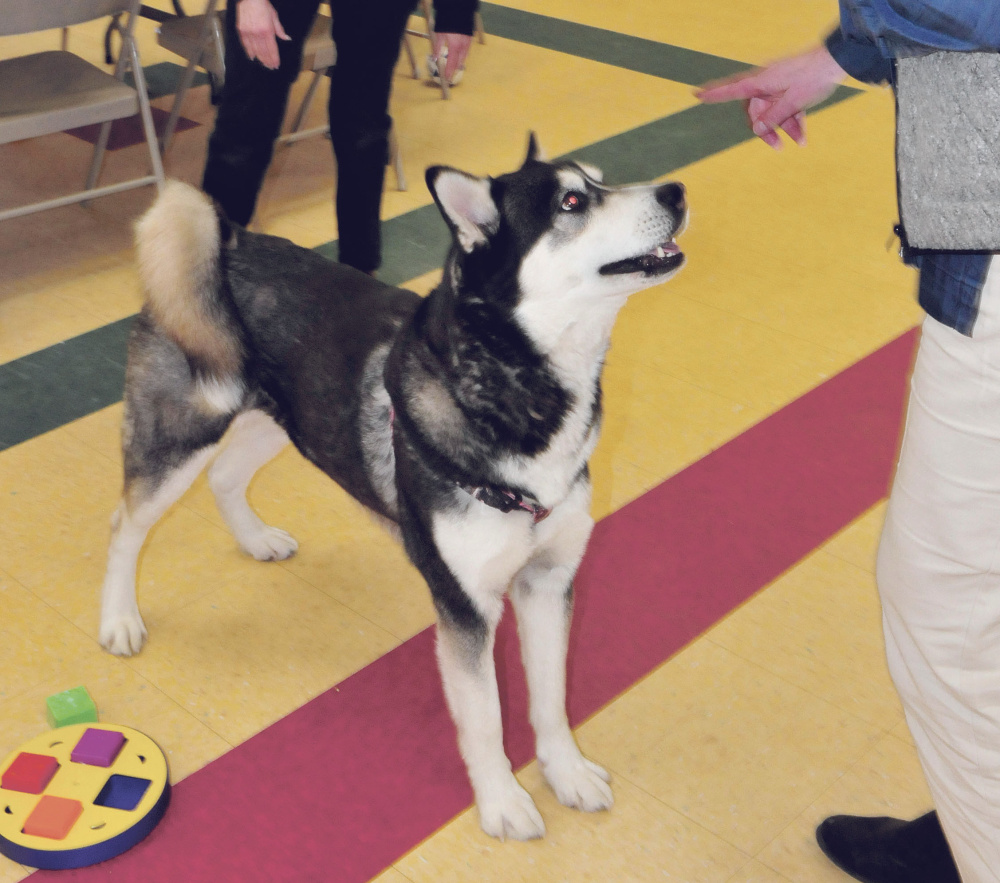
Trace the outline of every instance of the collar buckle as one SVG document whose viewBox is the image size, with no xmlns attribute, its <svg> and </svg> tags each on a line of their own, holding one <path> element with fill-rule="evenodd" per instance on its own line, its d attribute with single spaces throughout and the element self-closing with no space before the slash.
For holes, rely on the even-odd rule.
<svg viewBox="0 0 1000 883">
<path fill-rule="evenodd" d="M 536 524 L 546 518 L 551 513 L 551 509 L 543 507 L 536 501 L 530 499 L 526 500 L 520 493 L 512 490 L 482 486 L 478 487 L 463 487 L 469 494 L 482 502 L 486 505 L 505 513 L 517 510 L 523 510 L 532 514 L 533 520 Z"/>
</svg>

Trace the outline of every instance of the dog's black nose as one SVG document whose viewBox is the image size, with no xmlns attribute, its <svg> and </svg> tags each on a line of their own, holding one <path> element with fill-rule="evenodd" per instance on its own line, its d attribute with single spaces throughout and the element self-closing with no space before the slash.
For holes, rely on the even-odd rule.
<svg viewBox="0 0 1000 883">
<path fill-rule="evenodd" d="M 665 207 L 677 212 L 683 212 L 686 208 L 685 194 L 686 192 L 682 184 L 675 182 L 671 182 L 662 185 L 656 189 L 656 197 L 659 203 Z"/>
</svg>

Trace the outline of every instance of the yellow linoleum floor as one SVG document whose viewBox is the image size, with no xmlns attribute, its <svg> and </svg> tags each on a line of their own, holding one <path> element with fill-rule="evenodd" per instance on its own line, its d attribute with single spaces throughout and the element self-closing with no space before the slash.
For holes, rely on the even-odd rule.
<svg viewBox="0 0 1000 883">
<path fill-rule="evenodd" d="M 157 527 L 141 559 L 140 598 L 152 640 L 138 658 L 115 660 L 97 646 L 97 604 L 110 518 L 120 489 L 119 404 L 0 453 L 0 758 L 45 728 L 44 697 L 85 683 L 106 719 L 145 731 L 164 747 L 177 782 L 432 623 L 426 589 L 393 541 L 297 454 L 288 450 L 255 480 L 251 499 L 264 517 L 294 533 L 301 553 L 286 562 L 261 566 L 238 553 L 201 481 Z M 481 833 L 473 810 L 465 812 L 382 874 L 380 881 L 689 881 L 697 883 L 829 883 L 844 879 L 818 852 L 811 831 L 830 812 L 915 815 L 930 803 L 883 659 L 872 564 L 883 508 L 878 505 L 579 728 L 583 750 L 613 772 L 616 802 L 612 812 L 587 816 L 559 807 L 533 763 L 519 774 L 547 820 L 548 836 L 538 843 L 498 843 Z M 886 245 L 894 216 L 891 96 L 868 90 L 809 119 L 809 147 L 776 152 L 751 141 L 677 171 L 689 191 L 693 219 L 683 242 L 690 264 L 673 282 L 634 297 L 619 320 L 606 370 L 606 428 L 593 462 L 595 516 L 602 518 L 918 323 L 912 277 Z M 392 106 L 411 188 L 396 193 L 389 173 L 383 213 L 388 219 L 430 203 L 421 175 L 428 164 L 449 163 L 477 173 L 499 173 L 519 163 L 529 128 L 555 156 L 694 106 L 691 87 L 490 35 L 473 50 L 466 79 L 449 102 L 399 68 Z M 130 248 L 130 225 L 153 196 L 143 190 L 0 225 L 0 364 L 135 313 L 140 303 Z M 823 34 L 837 16 L 834 0 L 739 2 L 507 0 L 515 8 L 756 64 L 802 47 Z M 313 247 L 336 237 L 331 205 L 334 181 L 328 141 L 317 138 L 280 151 L 265 187 L 256 227 Z M 89 149 L 65 135 L 0 147 L 0 204 L 83 177 Z M 207 126 L 181 134 L 166 161 L 171 175 L 199 181 Z M 173 59 L 156 46 L 153 23 L 141 22 L 145 64 Z M 211 123 L 206 89 L 190 94 L 184 115 Z M 100 33 L 81 27 L 70 39 L 98 57 Z M 0 40 L 0 57 L 56 37 Z M 21 880 L 29 871 L 0 857 L 0 883 Z M 142 164 L 141 146 L 110 157 L 108 163 Z M 423 274 L 412 286 L 427 291 L 435 274 Z"/>
</svg>

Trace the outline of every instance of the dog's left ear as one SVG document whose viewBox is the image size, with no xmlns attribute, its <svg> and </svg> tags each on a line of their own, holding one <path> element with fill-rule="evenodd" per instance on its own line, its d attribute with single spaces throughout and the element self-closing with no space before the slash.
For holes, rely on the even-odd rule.
<svg viewBox="0 0 1000 883">
<path fill-rule="evenodd" d="M 426 177 L 427 185 L 460 246 L 465 252 L 471 252 L 476 246 L 486 244 L 489 236 L 497 230 L 500 218 L 498 209 L 491 194 L 490 178 L 479 178 L 453 168 L 438 166 L 427 170 Z"/>
<path fill-rule="evenodd" d="M 523 165 L 526 165 L 534 161 L 546 161 L 545 151 L 541 148 L 536 132 L 532 131 L 529 134 L 529 140 L 527 152 Z"/>
</svg>

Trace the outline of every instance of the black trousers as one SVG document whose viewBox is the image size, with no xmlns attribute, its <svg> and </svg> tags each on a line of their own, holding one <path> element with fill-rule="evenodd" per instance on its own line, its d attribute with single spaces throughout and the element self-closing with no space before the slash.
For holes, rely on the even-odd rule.
<svg viewBox="0 0 1000 883">
<path fill-rule="evenodd" d="M 332 0 L 332 36 L 337 46 L 337 62 L 331 73 L 329 116 L 332 143 L 337 166 L 336 211 L 338 224 L 340 260 L 368 273 L 381 264 L 380 204 L 389 152 L 388 141 L 391 125 L 388 109 L 392 77 L 408 16 L 415 5 L 414 0 Z M 249 223 L 285 114 L 291 85 L 300 73 L 303 45 L 317 11 L 319 0 L 271 0 L 290 41 L 278 40 L 281 63 L 274 72 L 247 58 L 236 30 L 236 1 L 229 0 L 225 20 L 226 74 L 203 177 L 203 189 L 220 203 L 232 220 L 244 226 Z"/>
</svg>

